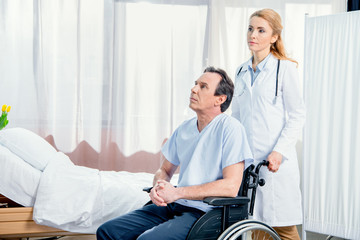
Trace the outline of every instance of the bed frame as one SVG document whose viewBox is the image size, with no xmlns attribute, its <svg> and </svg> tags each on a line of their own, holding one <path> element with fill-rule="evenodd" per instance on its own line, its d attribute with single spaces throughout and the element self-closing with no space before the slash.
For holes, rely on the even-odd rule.
<svg viewBox="0 0 360 240">
<path fill-rule="evenodd" d="M 4 203 L 9 207 L 0 207 L 0 240 L 9 239 L 18 239 L 28 237 L 49 237 L 71 235 L 84 235 L 84 234 L 68 232 L 66 231 L 50 227 L 36 224 L 32 219 L 33 213 L 33 207 L 24 207 L 19 205 L 7 198 L 0 194 L 0 203 Z"/>
</svg>

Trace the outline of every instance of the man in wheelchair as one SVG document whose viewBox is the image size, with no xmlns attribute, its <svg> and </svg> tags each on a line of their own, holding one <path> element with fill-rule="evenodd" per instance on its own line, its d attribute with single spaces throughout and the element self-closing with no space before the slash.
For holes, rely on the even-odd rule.
<svg viewBox="0 0 360 240">
<path fill-rule="evenodd" d="M 252 155 L 249 147 L 244 128 L 239 121 L 223 113 L 229 106 L 232 99 L 234 88 L 233 83 L 224 70 L 208 67 L 196 82 L 191 91 L 189 107 L 196 112 L 197 116 L 182 123 L 171 136 L 161 149 L 164 159 L 162 165 L 154 176 L 153 187 L 149 194 L 153 204 L 146 205 L 142 208 L 109 221 L 100 226 L 97 232 L 97 239 L 181 239 L 185 239 L 194 223 L 206 212 L 214 208 L 202 201 L 206 198 L 211 196 L 228 197 L 236 197 L 241 183 L 245 161 L 252 161 Z M 180 168 L 179 179 L 177 187 L 169 183 L 171 178 L 178 167 Z"/>
</svg>

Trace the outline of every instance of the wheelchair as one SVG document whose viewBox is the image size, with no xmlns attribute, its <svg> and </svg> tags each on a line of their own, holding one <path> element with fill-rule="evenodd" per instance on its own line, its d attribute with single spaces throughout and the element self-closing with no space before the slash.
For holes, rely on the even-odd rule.
<svg viewBox="0 0 360 240">
<path fill-rule="evenodd" d="M 257 187 L 265 185 L 265 180 L 259 177 L 260 167 L 268 165 L 268 161 L 264 160 L 255 167 L 253 164 L 246 168 L 244 172 L 242 182 L 237 197 L 233 198 L 223 197 L 213 197 L 205 198 L 203 201 L 208 204 L 214 206 L 214 208 L 206 213 L 195 222 L 188 234 L 186 240 L 236 240 L 281 240 L 275 230 L 265 223 L 251 219 L 253 212 Z M 143 189 L 149 192 L 151 188 Z M 251 189 L 251 198 L 248 197 L 250 192 Z"/>
</svg>

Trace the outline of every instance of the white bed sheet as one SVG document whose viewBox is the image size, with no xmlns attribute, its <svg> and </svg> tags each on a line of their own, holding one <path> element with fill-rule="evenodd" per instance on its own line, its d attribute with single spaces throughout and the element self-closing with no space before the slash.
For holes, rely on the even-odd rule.
<svg viewBox="0 0 360 240">
<path fill-rule="evenodd" d="M 0 193 L 10 199 L 24 206 L 30 207 L 34 205 L 35 197 L 40 179 L 41 172 L 31 166 L 23 160 L 9 150 L 7 148 L 0 144 Z"/>
<path fill-rule="evenodd" d="M 73 232 L 88 233 L 95 233 L 100 224 L 106 221 L 124 214 L 128 212 L 141 207 L 150 200 L 149 195 L 141 190 L 146 186 L 151 186 L 153 178 L 153 174 L 145 173 L 135 173 L 123 172 L 103 171 L 74 165 L 67 156 L 59 152 L 54 159 L 51 160 L 44 170 L 40 180 L 34 208 L 34 213 L 33 218 L 37 223 Z"/>
</svg>

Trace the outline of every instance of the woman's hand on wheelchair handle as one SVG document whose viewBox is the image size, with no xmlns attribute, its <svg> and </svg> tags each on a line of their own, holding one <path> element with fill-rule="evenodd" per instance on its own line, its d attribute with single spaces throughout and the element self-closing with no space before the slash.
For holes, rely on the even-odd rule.
<svg viewBox="0 0 360 240">
<path fill-rule="evenodd" d="M 279 152 L 273 151 L 268 155 L 267 160 L 269 163 L 268 167 L 269 171 L 274 172 L 274 173 L 278 171 L 279 168 L 282 161 L 283 156 Z"/>
</svg>

